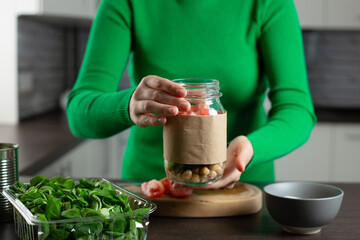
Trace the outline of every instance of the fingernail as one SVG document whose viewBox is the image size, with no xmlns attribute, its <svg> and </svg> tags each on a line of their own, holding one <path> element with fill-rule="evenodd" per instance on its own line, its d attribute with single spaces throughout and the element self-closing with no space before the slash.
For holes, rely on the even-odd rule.
<svg viewBox="0 0 360 240">
<path fill-rule="evenodd" d="M 168 110 L 170 114 L 174 115 L 177 114 L 177 109 L 175 108 L 169 108 Z"/>
<path fill-rule="evenodd" d="M 176 91 L 177 95 L 181 96 L 185 96 L 186 95 L 186 91 L 183 89 L 179 89 Z"/>
<path fill-rule="evenodd" d="M 188 102 L 182 102 L 181 101 L 180 106 L 182 109 L 182 110 L 186 110 L 184 111 L 188 110 L 188 109 L 190 105 Z"/>
<path fill-rule="evenodd" d="M 162 117 L 160 117 L 157 119 L 158 123 L 162 124 L 162 123 L 166 122 L 166 118 Z"/>
</svg>

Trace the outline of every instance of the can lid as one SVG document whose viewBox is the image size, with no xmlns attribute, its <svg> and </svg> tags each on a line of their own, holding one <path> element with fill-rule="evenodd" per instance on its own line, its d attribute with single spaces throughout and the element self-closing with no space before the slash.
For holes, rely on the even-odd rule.
<svg viewBox="0 0 360 240">
<path fill-rule="evenodd" d="M 16 160 L 17 158 L 18 144 L 10 143 L 0 143 L 0 160 L 8 160 L 6 159 L 12 160 Z"/>
</svg>

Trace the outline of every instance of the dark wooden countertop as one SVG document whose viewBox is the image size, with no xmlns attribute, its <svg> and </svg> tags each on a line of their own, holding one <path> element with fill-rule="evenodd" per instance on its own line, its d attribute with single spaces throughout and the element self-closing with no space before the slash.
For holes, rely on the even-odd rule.
<svg viewBox="0 0 360 240">
<path fill-rule="evenodd" d="M 83 140 L 75 138 L 70 131 L 67 122 L 66 115 L 60 110 L 21 121 L 16 125 L 0 125 L 0 142 L 13 143 L 17 143 L 19 146 L 19 171 L 20 175 L 32 175 L 42 168 L 48 165 L 76 146 Z"/>
<path fill-rule="evenodd" d="M 174 240 L 217 240 L 221 239 L 232 240 L 246 239 L 277 240 L 282 240 L 286 239 L 297 240 L 303 239 L 308 240 L 353 240 L 360 239 L 360 230 L 359 226 L 360 218 L 360 183 L 328 183 L 341 188 L 344 192 L 344 196 L 341 208 L 336 218 L 329 224 L 322 229 L 320 233 L 312 235 L 300 235 L 290 234 L 282 231 L 280 225 L 275 222 L 268 213 L 265 206 L 259 213 L 245 216 L 214 218 L 200 218 L 194 219 L 188 218 L 150 217 L 150 222 L 147 240 L 165 240 L 169 239 Z M 13 240 L 18 239 L 16 236 L 13 223 L 5 223 L 0 225 L 0 239 Z M 254 184 L 262 189 L 267 184 Z"/>
<path fill-rule="evenodd" d="M 265 205 L 259 213 L 253 215 L 233 217 L 217 218 L 191 219 L 156 217 L 151 217 L 148 235 L 148 240 L 165 239 L 179 240 L 182 239 L 202 239 L 207 240 L 224 239 L 228 240 L 237 239 L 255 239 L 278 240 L 289 239 L 294 240 L 303 239 L 310 240 L 314 239 L 318 240 L 322 239 L 327 240 L 350 240 L 360 239 L 360 230 L 359 226 L 360 218 L 360 183 L 355 184 L 347 183 L 328 183 L 341 188 L 345 192 L 341 208 L 337 216 L 331 223 L 324 227 L 320 233 L 313 235 L 296 235 L 287 233 L 282 230 L 279 224 L 273 220 L 267 211 Z M 262 189 L 267 184 L 254 184 Z"/>
</svg>

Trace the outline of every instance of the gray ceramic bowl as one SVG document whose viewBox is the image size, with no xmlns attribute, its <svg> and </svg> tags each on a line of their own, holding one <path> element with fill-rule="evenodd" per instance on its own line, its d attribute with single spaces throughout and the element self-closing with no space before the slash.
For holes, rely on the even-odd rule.
<svg viewBox="0 0 360 240">
<path fill-rule="evenodd" d="M 264 189 L 264 197 L 267 210 L 274 219 L 276 221 L 282 225 L 284 230 L 291 233 L 312 234 L 320 232 L 321 228 L 335 218 L 340 208 L 344 192 L 336 187 L 324 184 L 305 182 L 280 182 L 267 185 Z"/>
</svg>

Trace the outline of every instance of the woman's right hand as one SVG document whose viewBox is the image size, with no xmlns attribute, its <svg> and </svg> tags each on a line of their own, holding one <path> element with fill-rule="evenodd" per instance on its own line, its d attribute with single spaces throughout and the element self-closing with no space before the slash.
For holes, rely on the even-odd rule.
<svg viewBox="0 0 360 240">
<path fill-rule="evenodd" d="M 129 112 L 131 120 L 138 126 L 143 127 L 161 125 L 165 124 L 168 117 L 177 115 L 179 111 L 186 111 L 190 110 L 190 103 L 183 99 L 187 94 L 185 88 L 167 79 L 156 76 L 150 75 L 143 78 L 132 95 L 129 105 Z"/>
</svg>

